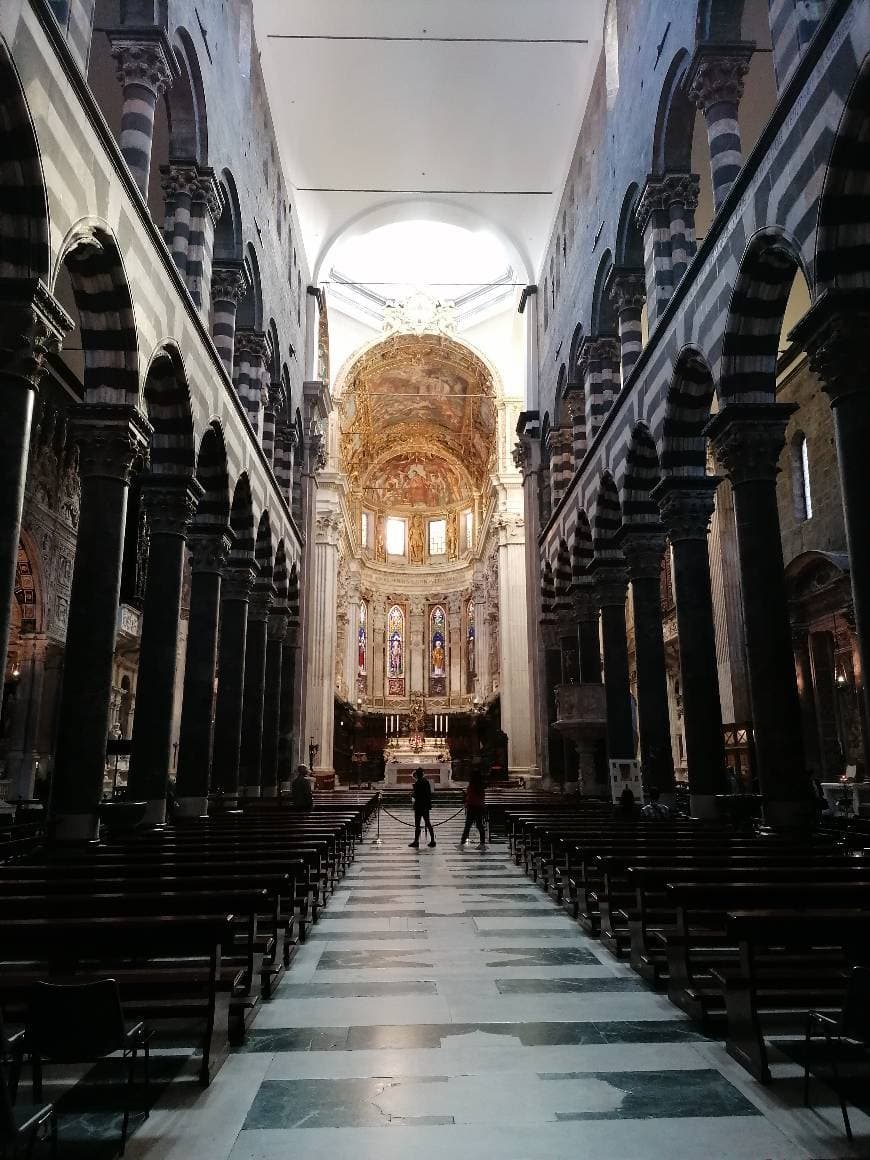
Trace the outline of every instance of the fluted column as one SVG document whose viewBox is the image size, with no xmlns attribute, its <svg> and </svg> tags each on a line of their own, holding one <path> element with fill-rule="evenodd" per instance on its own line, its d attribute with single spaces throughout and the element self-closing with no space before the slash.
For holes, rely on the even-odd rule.
<svg viewBox="0 0 870 1160">
<path fill-rule="evenodd" d="M 267 629 L 265 683 L 262 722 L 262 740 L 260 778 L 260 795 L 264 797 L 276 797 L 278 792 L 279 737 L 282 701 L 283 655 L 287 626 L 287 608 L 277 607 L 270 612 Z"/>
<path fill-rule="evenodd" d="M 190 602 L 176 780 L 176 794 L 179 812 L 185 816 L 201 816 L 207 812 L 212 752 L 212 735 L 215 704 L 215 687 L 222 580 L 232 539 L 228 530 L 194 528 L 189 538 L 192 555 Z"/>
<path fill-rule="evenodd" d="M 745 76 L 748 71 L 754 47 L 753 43 L 718 44 L 708 43 L 699 46 L 689 68 L 689 95 L 705 117 L 711 160 L 711 173 L 714 207 L 717 212 L 737 177 L 743 164 L 741 137 L 738 117 L 739 105 L 743 93 Z"/>
<path fill-rule="evenodd" d="M 260 587 L 256 581 L 249 605 L 246 644 L 244 690 L 239 775 L 239 792 L 246 797 L 259 796 L 262 760 L 268 627 L 273 598 L 273 590 Z"/>
<path fill-rule="evenodd" d="M 134 179 L 143 195 L 147 200 L 152 150 L 155 110 L 158 98 L 172 83 L 172 52 L 164 34 L 159 30 L 144 29 L 133 32 L 109 32 L 112 55 L 117 64 L 117 78 L 123 87 L 123 105 L 121 121 L 120 144 L 121 151 Z"/>
<path fill-rule="evenodd" d="M 494 521 L 498 531 L 498 568 L 501 665 L 500 693 L 502 730 L 507 734 L 509 773 L 515 777 L 526 777 L 534 769 L 531 692 L 528 640 L 526 626 L 525 527 L 522 517 L 517 513 L 502 513 Z"/>
<path fill-rule="evenodd" d="M 643 350 L 642 325 L 642 312 L 646 297 L 646 283 L 643 271 L 619 269 L 613 279 L 610 296 L 617 313 L 619 332 L 621 383 L 623 388 Z"/>
<path fill-rule="evenodd" d="M 241 262 L 222 261 L 213 265 L 211 284 L 212 316 L 212 333 L 216 349 L 229 375 L 233 378 L 236 319 L 237 309 L 246 288 L 246 276 Z"/>
<path fill-rule="evenodd" d="M 140 479 L 141 495 L 149 528 L 149 552 L 147 581 L 144 603 L 128 791 L 129 797 L 148 802 L 145 824 L 160 825 L 165 822 L 167 789 L 171 759 L 173 711 L 176 676 L 183 572 L 187 529 L 205 489 L 195 479 L 151 474 Z"/>
<path fill-rule="evenodd" d="M 97 806 L 102 795 L 119 598 L 128 488 L 134 461 L 145 453 L 152 430 L 138 409 L 122 405 L 90 404 L 74 410 L 70 430 L 80 449 L 81 504 L 67 628 L 63 689 L 60 708 L 51 805 L 57 819 L 57 836 L 62 840 L 93 839 L 97 834 Z"/>
<path fill-rule="evenodd" d="M 841 486 L 854 612 L 865 738 L 870 735 L 870 620 L 870 538 L 867 533 L 868 498 L 870 491 L 870 383 L 867 373 L 866 337 L 870 329 L 870 292 L 827 290 L 790 335 L 808 352 L 811 368 L 819 378 L 831 404 Z"/>
<path fill-rule="evenodd" d="M 765 800 L 765 815 L 772 824 L 786 824 L 804 819 L 811 797 L 802 742 L 801 713 L 797 694 L 776 491 L 779 458 L 784 447 L 786 424 L 798 405 L 773 403 L 756 405 L 728 404 L 709 422 L 706 429 L 717 459 L 728 473 L 733 489 L 756 757 L 759 780 Z"/>
<path fill-rule="evenodd" d="M 667 173 L 662 179 L 661 185 L 664 201 L 668 211 L 670 239 L 671 284 L 674 289 L 681 280 L 696 251 L 695 214 L 699 198 L 700 182 L 698 175 L 687 173 Z"/>
<path fill-rule="evenodd" d="M 596 596 L 601 608 L 601 634 L 603 647 L 604 675 L 607 721 L 607 746 L 609 760 L 634 760 L 635 751 L 630 689 L 625 608 L 627 589 L 627 575 L 622 565 L 597 561 L 593 566 Z"/>
<path fill-rule="evenodd" d="M 635 214 L 637 226 L 643 238 L 647 309 L 650 331 L 669 302 L 673 289 L 673 273 L 671 267 L 671 236 L 670 213 L 665 189 L 661 177 L 650 175 L 643 188 Z"/>
<path fill-rule="evenodd" d="M 667 477 L 652 490 L 672 547 L 673 580 L 678 634 L 687 767 L 693 816 L 716 817 L 716 795 L 726 791 L 725 756 L 715 639 L 708 545 L 708 532 L 719 481 L 717 477 L 703 476 L 690 478 Z"/>
<path fill-rule="evenodd" d="M 238 792 L 243 703 L 244 695 L 248 608 L 254 576 L 251 566 L 229 566 L 225 573 L 221 588 L 221 597 L 217 696 L 215 710 L 212 779 L 214 789 L 232 795 Z"/>
<path fill-rule="evenodd" d="M 306 684 L 306 737 L 302 738 L 302 750 L 307 761 L 307 747 L 312 737 L 318 747 L 317 770 L 324 778 L 333 774 L 335 653 L 335 617 L 337 605 L 338 549 L 342 526 L 342 517 L 336 509 L 319 512 L 309 534 L 314 541 L 310 588 L 307 604 L 308 644 L 308 668 Z"/>
<path fill-rule="evenodd" d="M 638 729 L 643 780 L 646 787 L 656 786 L 664 795 L 671 795 L 675 789 L 674 769 L 671 739 L 666 666 L 662 624 L 661 585 L 661 570 L 666 541 L 662 531 L 631 531 L 623 535 L 622 550 L 628 566 L 634 627 L 637 674 Z"/>
<path fill-rule="evenodd" d="M 60 349 L 62 338 L 73 327 L 73 322 L 52 296 L 39 284 L 31 300 L 18 303 L 5 301 L 0 316 L 0 658 L 7 656 L 24 494 L 35 392 L 45 368 L 47 355 Z"/>
</svg>

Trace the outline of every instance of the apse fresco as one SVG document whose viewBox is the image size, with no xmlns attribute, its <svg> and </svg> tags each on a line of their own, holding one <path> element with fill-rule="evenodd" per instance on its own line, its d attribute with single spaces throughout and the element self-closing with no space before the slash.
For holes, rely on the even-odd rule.
<svg viewBox="0 0 870 1160">
<path fill-rule="evenodd" d="M 444 459 L 409 453 L 395 457 L 374 471 L 365 486 L 369 500 L 383 507 L 415 506 L 442 509 L 450 505 L 461 493 L 461 482 L 457 474 Z"/>
</svg>

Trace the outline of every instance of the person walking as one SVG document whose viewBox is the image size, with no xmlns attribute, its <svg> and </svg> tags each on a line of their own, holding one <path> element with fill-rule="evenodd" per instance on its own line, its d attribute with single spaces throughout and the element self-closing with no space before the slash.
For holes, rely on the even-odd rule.
<svg viewBox="0 0 870 1160">
<path fill-rule="evenodd" d="M 476 826 L 480 839 L 478 847 L 481 851 L 485 850 L 485 840 L 484 817 L 486 784 L 481 770 L 477 765 L 472 771 L 465 793 L 465 799 L 466 815 L 464 828 L 459 848 L 464 848 L 468 840 L 472 825 Z"/>
<path fill-rule="evenodd" d="M 436 842 L 433 827 L 430 818 L 430 813 L 432 802 L 432 791 L 431 784 L 425 776 L 423 769 L 418 767 L 414 772 L 414 781 L 412 791 L 412 799 L 414 808 L 415 826 L 415 836 L 413 841 L 408 845 L 412 848 L 419 848 L 421 829 L 425 824 L 425 831 L 430 837 L 429 848 L 435 848 Z"/>
</svg>

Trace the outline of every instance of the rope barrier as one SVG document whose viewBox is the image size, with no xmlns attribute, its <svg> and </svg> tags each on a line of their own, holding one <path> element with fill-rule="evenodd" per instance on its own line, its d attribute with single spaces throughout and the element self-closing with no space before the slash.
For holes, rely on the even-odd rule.
<svg viewBox="0 0 870 1160">
<path fill-rule="evenodd" d="M 415 828 L 415 822 L 408 822 L 401 818 L 397 817 L 381 805 L 380 808 L 386 815 L 401 824 L 411 828 Z M 452 820 L 460 814 L 464 812 L 465 808 L 464 805 L 452 815 L 438 822 L 433 823 L 433 828 L 436 828 Z"/>
</svg>

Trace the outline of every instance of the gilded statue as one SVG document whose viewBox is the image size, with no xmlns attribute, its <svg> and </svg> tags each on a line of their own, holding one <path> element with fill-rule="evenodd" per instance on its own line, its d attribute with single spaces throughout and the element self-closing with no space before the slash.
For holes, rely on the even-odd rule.
<svg viewBox="0 0 870 1160">
<path fill-rule="evenodd" d="M 411 564 L 422 564 L 424 556 L 424 531 L 422 515 L 418 513 L 413 516 L 411 522 L 409 536 L 409 559 Z"/>
<path fill-rule="evenodd" d="M 458 554 L 458 516 L 456 511 L 452 511 L 448 513 L 446 531 L 446 543 L 448 559 L 453 560 L 457 558 Z"/>
<path fill-rule="evenodd" d="M 375 557 L 378 562 L 386 563 L 385 530 L 385 518 L 382 514 L 377 517 L 376 535 Z"/>
</svg>

